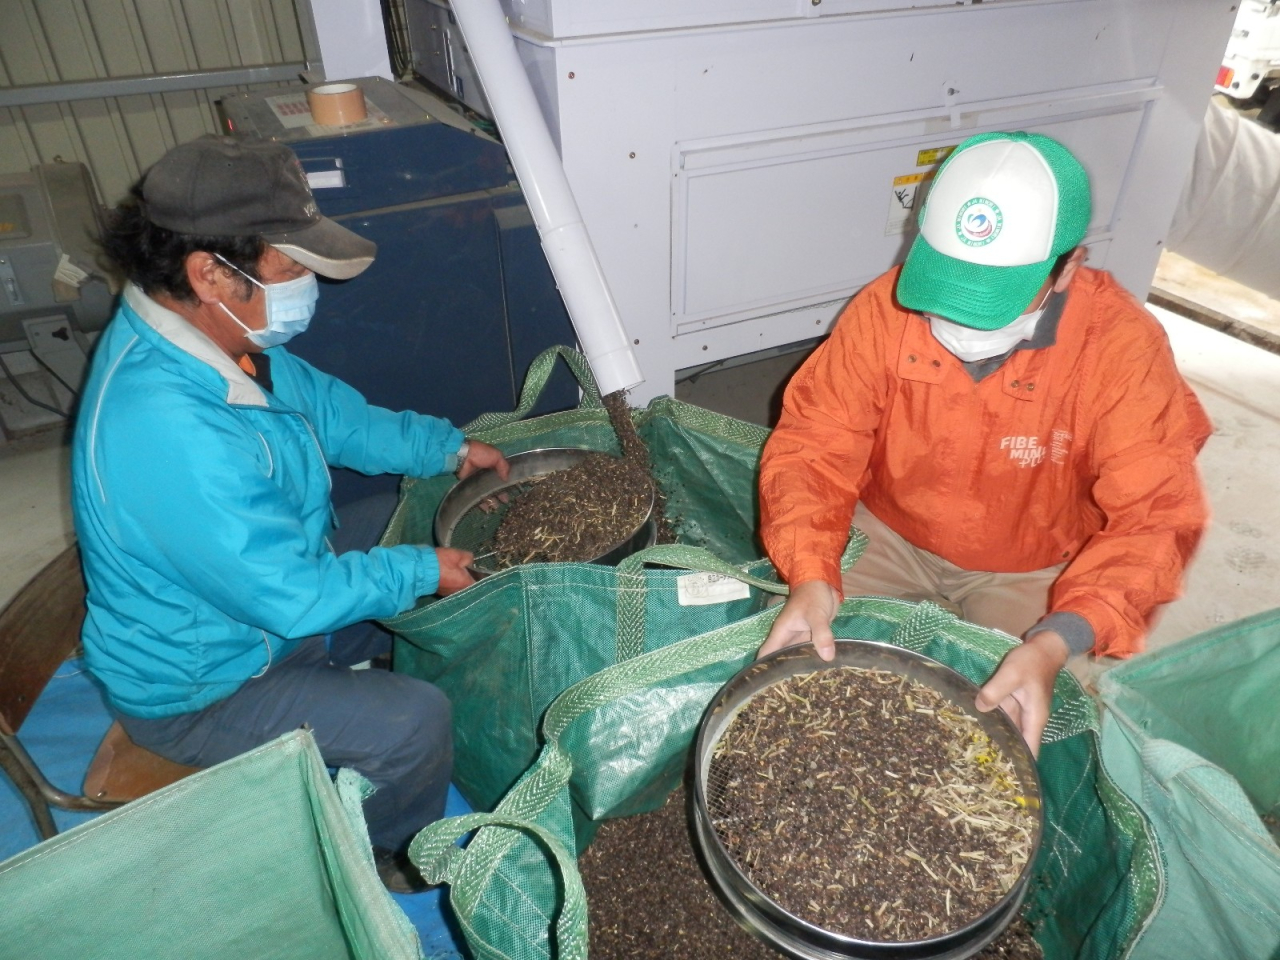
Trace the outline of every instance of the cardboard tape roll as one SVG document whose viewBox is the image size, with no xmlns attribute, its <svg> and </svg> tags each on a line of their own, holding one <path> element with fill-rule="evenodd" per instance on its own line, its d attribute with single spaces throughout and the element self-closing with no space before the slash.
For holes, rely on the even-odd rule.
<svg viewBox="0 0 1280 960">
<path fill-rule="evenodd" d="M 324 126 L 338 126 L 351 124 L 366 119 L 367 113 L 363 91 L 355 83 L 333 83 L 315 87 L 307 90 L 307 100 L 315 123 Z"/>
</svg>

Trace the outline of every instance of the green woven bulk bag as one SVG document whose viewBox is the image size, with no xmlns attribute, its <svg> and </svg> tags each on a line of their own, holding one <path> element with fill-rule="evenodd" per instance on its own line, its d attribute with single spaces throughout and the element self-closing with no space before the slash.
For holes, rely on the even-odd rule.
<svg viewBox="0 0 1280 960">
<path fill-rule="evenodd" d="M 358 775 L 342 770 L 336 789 L 310 734 L 299 730 L 47 840 L 0 864 L 0 959 L 5 960 L 131 960 L 170 957 L 186 960 L 417 960 L 422 956 L 415 930 L 384 889 L 376 874 L 361 811 L 361 794 L 369 785 Z"/>
<path fill-rule="evenodd" d="M 1158 908 L 1130 953 L 1133 960 L 1156 960 L 1187 956 L 1241 960 L 1273 960 L 1280 955 L 1280 849 L 1258 814 L 1280 815 L 1280 610 L 1274 610 L 1209 631 L 1116 667 L 1103 676 L 1099 690 L 1103 701 L 1102 754 L 1107 771 L 1150 819 L 1163 850 L 1163 884 Z"/>
<path fill-rule="evenodd" d="M 454 720 L 456 785 L 474 809 L 491 810 L 535 759 L 541 746 L 537 728 L 547 707 L 564 689 L 612 664 L 751 615 L 764 607 L 769 596 L 758 585 L 743 587 L 734 579 L 724 597 L 706 588 L 725 572 L 747 573 L 776 586 L 776 576 L 756 540 L 756 473 L 767 430 L 663 397 L 633 415 L 638 431 L 650 447 L 656 475 L 683 541 L 700 549 L 665 555 L 667 562 L 687 569 L 646 569 L 634 559 L 616 568 L 590 563 L 529 564 L 506 570 L 446 599 L 425 598 L 412 610 L 383 623 L 396 634 L 395 670 L 439 685 L 452 701 Z M 464 431 L 511 454 L 544 447 L 577 447 L 618 453 L 617 440 L 582 356 L 561 346 L 545 352 L 532 365 L 516 412 L 485 416 Z M 400 502 L 381 543 L 432 543 L 435 509 L 456 480 L 446 477 L 404 481 Z M 584 400 L 577 410 L 520 420 L 533 406 L 558 356 L 563 356 L 583 384 Z M 619 605 L 619 594 L 628 593 L 633 603 Z M 624 612 L 641 608 L 642 619 Z"/>
<path fill-rule="evenodd" d="M 542 725 L 546 741 L 538 760 L 493 811 L 438 822 L 419 833 L 410 854 L 429 878 L 450 883 L 450 904 L 477 960 L 579 960 L 586 956 L 586 908 L 575 855 L 589 843 L 595 822 L 625 808 L 628 813 L 656 808 L 680 780 L 701 715 L 722 684 L 753 658 L 778 612 L 776 606 L 743 620 L 611 666 L 573 686 L 553 702 Z M 1058 681 L 1040 760 L 1046 825 L 1026 908 L 1048 960 L 1108 960 L 1123 957 L 1154 907 L 1159 886 L 1158 851 L 1140 811 L 1117 789 L 1098 763 L 1097 709 L 1072 676 L 1064 673 Z M 889 642 L 940 660 L 976 683 L 984 682 L 1015 640 L 960 621 L 936 606 L 877 598 L 845 600 L 835 624 L 836 635 Z M 455 838 L 480 828 L 465 850 L 453 845 Z"/>
</svg>

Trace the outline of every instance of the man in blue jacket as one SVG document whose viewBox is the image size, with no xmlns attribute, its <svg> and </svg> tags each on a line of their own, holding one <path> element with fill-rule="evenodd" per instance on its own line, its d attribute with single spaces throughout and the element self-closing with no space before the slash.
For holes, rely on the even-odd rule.
<svg viewBox="0 0 1280 960">
<path fill-rule="evenodd" d="M 413 546 L 373 547 L 381 527 L 372 523 L 336 524 L 330 500 L 330 466 L 420 476 L 508 467 L 497 449 L 465 437 L 446 420 L 372 407 L 354 389 L 290 354 L 281 344 L 307 328 L 318 294 L 315 274 L 349 280 L 371 264 L 377 247 L 320 214 L 296 156 L 278 142 L 207 136 L 172 150 L 156 163 L 112 217 L 103 245 L 128 281 L 118 312 L 98 342 L 78 415 L 73 456 L 73 507 L 89 596 L 83 639 L 86 662 L 133 741 L 173 760 L 200 767 L 214 764 L 307 724 L 328 764 L 356 768 L 378 788 L 364 806 L 383 881 L 402 893 L 424 886 L 403 853 L 414 833 L 442 814 L 453 761 L 449 703 L 431 684 L 382 670 L 349 668 L 387 650 L 390 639 L 367 622 L 405 611 L 422 595 L 452 593 L 471 583 L 465 551 Z"/>
</svg>

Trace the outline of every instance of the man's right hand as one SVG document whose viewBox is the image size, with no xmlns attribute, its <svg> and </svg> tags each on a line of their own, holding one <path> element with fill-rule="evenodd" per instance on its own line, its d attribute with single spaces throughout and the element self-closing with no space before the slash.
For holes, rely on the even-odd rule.
<svg viewBox="0 0 1280 960">
<path fill-rule="evenodd" d="M 835 645 L 831 625 L 840 604 L 840 595 L 830 584 L 820 580 L 804 581 L 792 587 L 790 595 L 774 623 L 766 640 L 758 652 L 757 659 L 785 647 L 812 641 L 820 657 L 827 661 L 833 660 Z"/>
<path fill-rule="evenodd" d="M 467 568 L 475 559 L 472 552 L 454 548 L 436 547 L 436 555 L 439 567 L 439 584 L 436 593 L 442 597 L 458 592 L 476 581 Z"/>
</svg>

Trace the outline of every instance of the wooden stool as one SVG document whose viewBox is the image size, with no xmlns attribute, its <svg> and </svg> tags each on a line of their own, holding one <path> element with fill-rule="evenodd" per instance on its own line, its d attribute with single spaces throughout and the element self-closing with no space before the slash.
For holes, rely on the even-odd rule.
<svg viewBox="0 0 1280 960">
<path fill-rule="evenodd" d="M 38 697 L 61 664 L 77 649 L 85 613 L 85 590 L 77 547 L 73 544 L 36 574 L 0 613 L 0 767 L 13 781 L 29 805 L 41 836 L 46 839 L 58 833 L 49 806 L 76 811 L 107 810 L 153 791 L 195 772 L 196 768 L 173 763 L 133 743 L 118 722 L 110 726 L 91 763 L 80 794 L 69 794 L 57 788 L 45 777 L 17 737 L 19 731 Z"/>
</svg>

